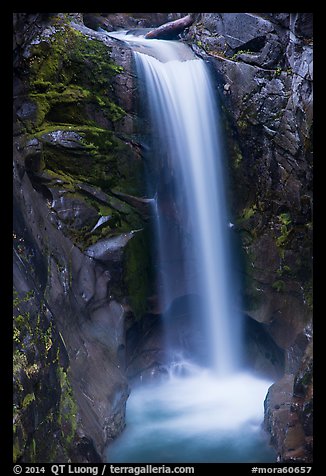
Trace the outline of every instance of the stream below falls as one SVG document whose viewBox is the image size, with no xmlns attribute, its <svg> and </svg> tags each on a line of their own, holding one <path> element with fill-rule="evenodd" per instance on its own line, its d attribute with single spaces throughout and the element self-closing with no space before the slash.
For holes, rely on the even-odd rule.
<svg viewBox="0 0 326 476">
<path fill-rule="evenodd" d="M 228 463 L 276 462 L 275 451 L 268 445 L 268 436 L 262 429 L 264 411 L 263 402 L 268 389 L 272 382 L 256 378 L 247 372 L 241 372 L 225 377 L 217 377 L 210 370 L 198 368 L 188 376 L 171 375 L 167 380 L 153 383 L 142 384 L 132 390 L 127 404 L 126 427 L 123 433 L 111 444 L 107 447 L 107 461 L 113 463 Z"/>
</svg>

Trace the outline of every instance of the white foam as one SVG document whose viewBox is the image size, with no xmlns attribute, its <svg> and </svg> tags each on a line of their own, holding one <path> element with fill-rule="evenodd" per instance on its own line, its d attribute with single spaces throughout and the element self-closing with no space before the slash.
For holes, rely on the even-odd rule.
<svg viewBox="0 0 326 476">
<path fill-rule="evenodd" d="M 201 374 L 186 378 L 174 377 L 165 382 L 138 388 L 132 392 L 129 403 L 129 412 L 133 414 L 133 418 L 143 422 L 147 420 L 146 415 L 156 408 L 164 408 L 167 417 L 162 421 L 147 422 L 153 429 L 157 426 L 163 429 L 176 432 L 190 432 L 197 435 L 211 431 L 235 429 L 247 423 L 254 425 L 259 425 L 263 418 L 263 401 L 271 382 L 266 380 L 258 379 L 247 373 L 238 373 L 222 378 L 217 378 L 212 372 L 204 370 Z"/>
<path fill-rule="evenodd" d="M 245 372 L 237 373 L 227 377 L 218 378 L 210 371 L 204 369 L 189 377 L 172 377 L 161 383 L 142 385 L 132 391 L 127 406 L 127 425 L 122 435 L 108 449 L 108 461 L 118 462 L 185 461 L 205 461 L 205 457 L 212 462 L 229 461 L 230 456 L 223 455 L 225 445 L 232 447 L 232 458 L 245 462 L 251 444 L 256 445 L 258 454 L 268 449 L 266 441 L 260 442 L 264 412 L 263 402 L 268 389 L 272 382 L 257 378 Z M 262 443 L 262 450 L 258 447 Z"/>
</svg>

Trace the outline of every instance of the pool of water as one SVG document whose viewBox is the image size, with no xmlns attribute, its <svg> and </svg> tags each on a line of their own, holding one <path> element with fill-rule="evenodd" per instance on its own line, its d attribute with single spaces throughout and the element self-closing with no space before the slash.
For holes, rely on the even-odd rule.
<svg viewBox="0 0 326 476">
<path fill-rule="evenodd" d="M 275 462 L 277 457 L 268 443 L 268 435 L 262 430 L 263 414 L 263 402 L 268 389 L 272 382 L 257 378 L 245 372 L 239 372 L 227 377 L 216 377 L 210 370 L 198 369 L 187 376 L 173 376 L 162 382 L 141 385 L 133 390 L 128 400 L 125 431 L 107 448 L 107 462 L 118 463 L 181 463 L 191 462 L 196 463 Z"/>
</svg>

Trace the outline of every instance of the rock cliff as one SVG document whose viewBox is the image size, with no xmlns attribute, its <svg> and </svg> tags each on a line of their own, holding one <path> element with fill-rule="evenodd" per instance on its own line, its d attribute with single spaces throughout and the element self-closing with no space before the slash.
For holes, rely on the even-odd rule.
<svg viewBox="0 0 326 476">
<path fill-rule="evenodd" d="M 244 311 L 253 319 L 259 322 L 285 354 L 286 398 L 277 391 L 283 384 L 277 383 L 271 389 L 266 402 L 266 423 L 278 452 L 280 461 L 308 461 L 311 457 L 312 359 L 311 355 L 312 335 L 312 142 L 313 119 L 312 112 L 313 46 L 312 13 L 260 13 L 204 13 L 190 28 L 185 37 L 196 52 L 210 63 L 216 75 L 217 88 L 225 118 L 225 126 L 230 162 L 230 201 L 232 205 L 234 227 L 244 254 L 239 261 L 242 265 L 244 293 Z M 300 391 L 301 404 L 293 404 L 297 394 L 296 382 L 303 379 L 307 384 Z M 279 408 L 285 405 L 289 409 L 286 417 L 279 418 Z M 292 419 L 296 419 L 296 430 L 293 429 Z M 270 403 L 279 396 L 280 403 Z M 295 430 L 299 438 L 291 438 Z"/>
<path fill-rule="evenodd" d="M 14 23 L 14 284 L 14 461 L 30 462 L 100 461 L 105 443 L 116 436 L 124 426 L 125 404 L 129 391 L 124 371 L 125 334 L 129 316 L 141 312 L 147 287 L 146 260 L 134 259 L 146 241 L 146 215 L 143 202 L 143 163 L 137 142 L 131 134 L 132 98 L 132 77 L 124 68 L 130 61 L 130 53 L 117 42 L 86 27 L 81 14 L 14 14 Z"/>
</svg>

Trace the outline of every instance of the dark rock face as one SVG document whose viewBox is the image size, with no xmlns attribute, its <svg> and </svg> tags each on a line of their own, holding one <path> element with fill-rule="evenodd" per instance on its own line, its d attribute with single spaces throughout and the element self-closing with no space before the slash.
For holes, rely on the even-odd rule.
<svg viewBox="0 0 326 476">
<path fill-rule="evenodd" d="M 265 425 L 271 436 L 271 441 L 278 450 L 278 460 L 289 463 L 294 462 L 312 462 L 313 424 L 312 418 L 313 412 L 313 407 L 312 403 L 313 393 L 312 366 L 312 347 L 310 343 L 306 350 L 301 366 L 296 374 L 287 374 L 270 388 L 265 401 Z"/>
<path fill-rule="evenodd" d="M 312 49 L 312 13 L 264 13 L 260 14 L 238 13 L 205 13 L 193 24 L 185 38 L 197 53 L 209 62 L 217 77 L 217 87 L 221 100 L 230 157 L 230 199 L 234 216 L 234 230 L 237 234 L 243 251 L 242 263 L 245 310 L 248 316 L 261 323 L 275 343 L 285 354 L 285 369 L 290 400 L 295 394 L 294 381 L 302 368 L 305 351 L 311 340 L 312 296 Z M 311 435 L 300 422 L 304 419 L 303 405 L 311 409 L 310 389 L 304 388 L 302 397 L 306 402 L 296 407 L 297 428 L 301 425 L 290 445 L 299 460 L 308 461 L 311 457 Z M 281 461 L 291 459 L 285 439 L 291 413 L 278 417 L 267 398 L 266 408 L 268 424 Z"/>
<path fill-rule="evenodd" d="M 139 278 L 135 255 L 146 246 L 146 219 L 133 204 L 146 200 L 142 184 L 143 166 L 138 144 L 132 134 L 132 101 L 133 85 L 130 70 L 130 52 L 117 42 L 84 26 L 82 14 L 14 14 L 14 64 L 15 70 L 14 93 L 14 279 L 15 305 L 14 333 L 15 341 L 14 366 L 15 397 L 14 424 L 14 460 L 24 462 L 100 462 L 104 445 L 124 428 L 125 403 L 130 390 L 124 373 L 126 316 L 131 320 L 135 319 L 131 303 L 133 291 L 140 289 L 146 306 L 147 276 L 145 271 Z M 131 268 L 135 274 L 126 273 Z"/>
</svg>

